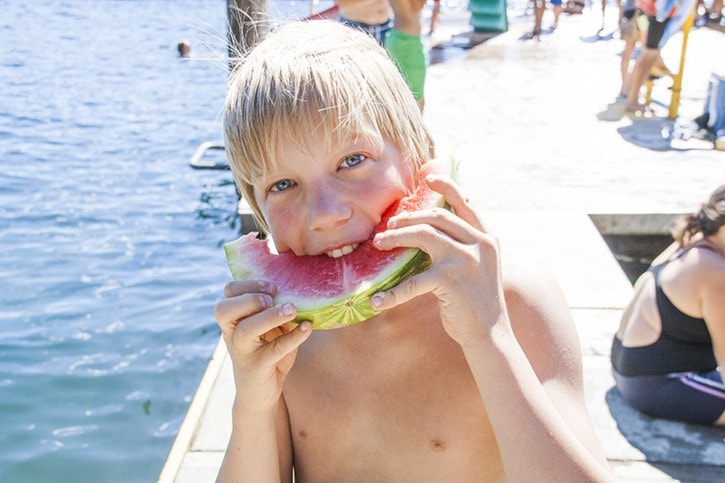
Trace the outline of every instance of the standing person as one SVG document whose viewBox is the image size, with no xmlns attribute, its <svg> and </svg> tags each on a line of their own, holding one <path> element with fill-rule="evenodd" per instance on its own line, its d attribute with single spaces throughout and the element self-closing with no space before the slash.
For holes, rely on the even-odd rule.
<svg viewBox="0 0 725 483">
<path fill-rule="evenodd" d="M 725 184 L 714 191 L 709 200 L 699 212 L 689 215 L 674 234 L 676 242 L 654 260 L 650 269 L 639 278 L 635 285 L 634 296 L 624 311 L 619 328 L 613 340 L 611 357 L 616 385 L 625 400 L 635 408 L 654 417 L 701 424 L 725 426 L 725 390 L 722 373 L 717 369 L 725 367 L 725 227 Z"/>
<path fill-rule="evenodd" d="M 656 10 L 656 0 L 636 0 L 637 7 L 647 16 L 648 24 L 645 44 L 640 53 L 628 78 L 628 90 L 625 111 L 636 114 L 645 113 L 647 106 L 639 103 L 640 90 L 653 65 L 660 59 L 661 40 L 665 32 L 665 28 L 670 20 L 676 13 L 678 1 L 669 0 L 664 3 L 674 5 L 665 12 Z"/>
<path fill-rule="evenodd" d="M 640 23 L 638 18 L 641 14 L 635 7 L 635 0 L 624 0 L 621 5 L 619 23 L 620 37 L 624 42 L 624 47 L 622 52 L 620 65 L 621 81 L 620 90 L 618 99 L 626 100 L 629 93 L 629 79 L 630 65 L 633 55 L 638 43 L 645 44 L 646 29 L 640 28 Z"/>
<path fill-rule="evenodd" d="M 385 46 L 391 56 L 397 65 L 413 94 L 421 110 L 425 107 L 424 93 L 427 64 L 421 36 L 422 30 L 422 21 L 421 16 L 426 0 L 390 0 L 394 17 L 393 27 L 387 35 Z"/>
<path fill-rule="evenodd" d="M 501 261 L 497 240 L 450 177 L 428 176 L 423 182 L 444 197 L 452 210 L 434 209 L 395 216 L 372 241 L 379 251 L 404 246 L 421 248 L 433 257 L 430 268 L 393 288 L 373 295 L 369 303 L 381 313 L 356 325 L 328 331 L 312 331 L 309 321 L 290 327 L 297 311 L 268 279 L 229 282 L 214 312 L 232 361 L 236 391 L 232 415 L 232 434 L 217 481 L 285 482 L 334 481 L 527 481 L 607 481 L 612 479 L 591 424 L 584 400 L 579 342 L 567 304 L 555 281 L 532 266 Z M 436 154 L 419 108 L 402 77 L 385 52 L 370 37 L 330 21 L 288 23 L 262 41 L 232 74 L 224 110 L 225 142 L 235 181 L 280 252 L 338 257 L 370 238 L 387 207 L 416 188 L 417 171 Z"/>
<path fill-rule="evenodd" d="M 372 36 L 380 45 L 384 45 L 387 34 L 393 25 L 390 6 L 388 0 L 336 0 L 339 10 L 339 21 L 345 24 L 363 31 Z"/>
</svg>

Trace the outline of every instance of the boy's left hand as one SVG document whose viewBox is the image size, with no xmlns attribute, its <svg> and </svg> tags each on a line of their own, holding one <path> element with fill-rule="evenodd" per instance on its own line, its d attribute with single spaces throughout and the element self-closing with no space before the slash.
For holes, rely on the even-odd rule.
<svg viewBox="0 0 725 483">
<path fill-rule="evenodd" d="M 405 280 L 392 289 L 375 295 L 371 302 L 376 309 L 385 310 L 404 303 L 431 291 L 439 300 L 442 322 L 447 333 L 460 344 L 487 337 L 493 328 L 502 323 L 508 327 L 501 277 L 498 239 L 490 234 L 457 185 L 449 178 L 429 174 L 424 180 L 433 190 L 442 194 L 453 211 L 441 208 L 403 213 L 390 219 L 387 230 L 376 235 L 374 242 L 378 249 L 387 250 L 399 247 L 413 247 L 421 249 L 430 255 L 433 263 L 428 270 Z"/>
</svg>

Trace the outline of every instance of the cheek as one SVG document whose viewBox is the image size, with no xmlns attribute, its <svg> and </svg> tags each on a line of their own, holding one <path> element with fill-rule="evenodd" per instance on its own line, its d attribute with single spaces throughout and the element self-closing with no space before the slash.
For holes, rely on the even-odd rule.
<svg viewBox="0 0 725 483">
<path fill-rule="evenodd" d="M 411 180 L 410 182 L 396 174 L 380 178 L 369 194 L 378 193 L 378 196 L 374 198 L 379 200 L 378 210 L 383 211 L 396 201 L 409 194 L 413 191 L 413 184 Z"/>
<path fill-rule="evenodd" d="M 395 170 L 389 170 L 384 180 L 386 187 L 385 189 L 388 191 L 397 199 L 412 193 L 416 187 L 416 183 L 411 169 L 406 164 L 400 163 L 404 164 Z"/>
</svg>

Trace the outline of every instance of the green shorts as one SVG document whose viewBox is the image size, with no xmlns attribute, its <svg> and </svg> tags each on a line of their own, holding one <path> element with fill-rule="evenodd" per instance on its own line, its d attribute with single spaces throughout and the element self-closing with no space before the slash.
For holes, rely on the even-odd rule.
<svg viewBox="0 0 725 483">
<path fill-rule="evenodd" d="M 409 86 L 416 100 L 423 99 L 426 70 L 426 60 L 422 42 L 420 36 L 405 34 L 394 28 L 387 33 L 385 43 L 385 47 L 391 57 L 396 63 L 399 69 Z"/>
</svg>

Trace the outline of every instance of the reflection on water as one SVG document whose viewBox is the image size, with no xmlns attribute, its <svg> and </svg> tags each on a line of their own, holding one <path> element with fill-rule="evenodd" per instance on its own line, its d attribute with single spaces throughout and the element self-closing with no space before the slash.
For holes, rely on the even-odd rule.
<svg viewBox="0 0 725 483">
<path fill-rule="evenodd" d="M 230 173 L 229 178 L 221 180 L 213 186 L 206 186 L 200 195 L 198 208 L 196 210 L 197 217 L 210 223 L 226 225 L 233 232 L 239 232 L 239 218 L 236 208 L 238 200 L 236 188 Z"/>
<path fill-rule="evenodd" d="M 225 3 L 217 1 L 120 1 L 15 2 L 0 0 L 0 80 L 0 254 L 0 414 L 4 423 L 0 436 L 0 482 L 64 481 L 153 481 L 157 476 L 220 334 L 210 312 L 229 276 L 220 244 L 236 237 L 234 210 L 236 197 L 228 172 L 194 171 L 187 162 L 199 143 L 221 137 L 220 117 L 227 73 L 223 52 Z M 196 55 L 187 61 L 177 58 L 175 48 L 181 37 L 190 39 Z"/>
</svg>

